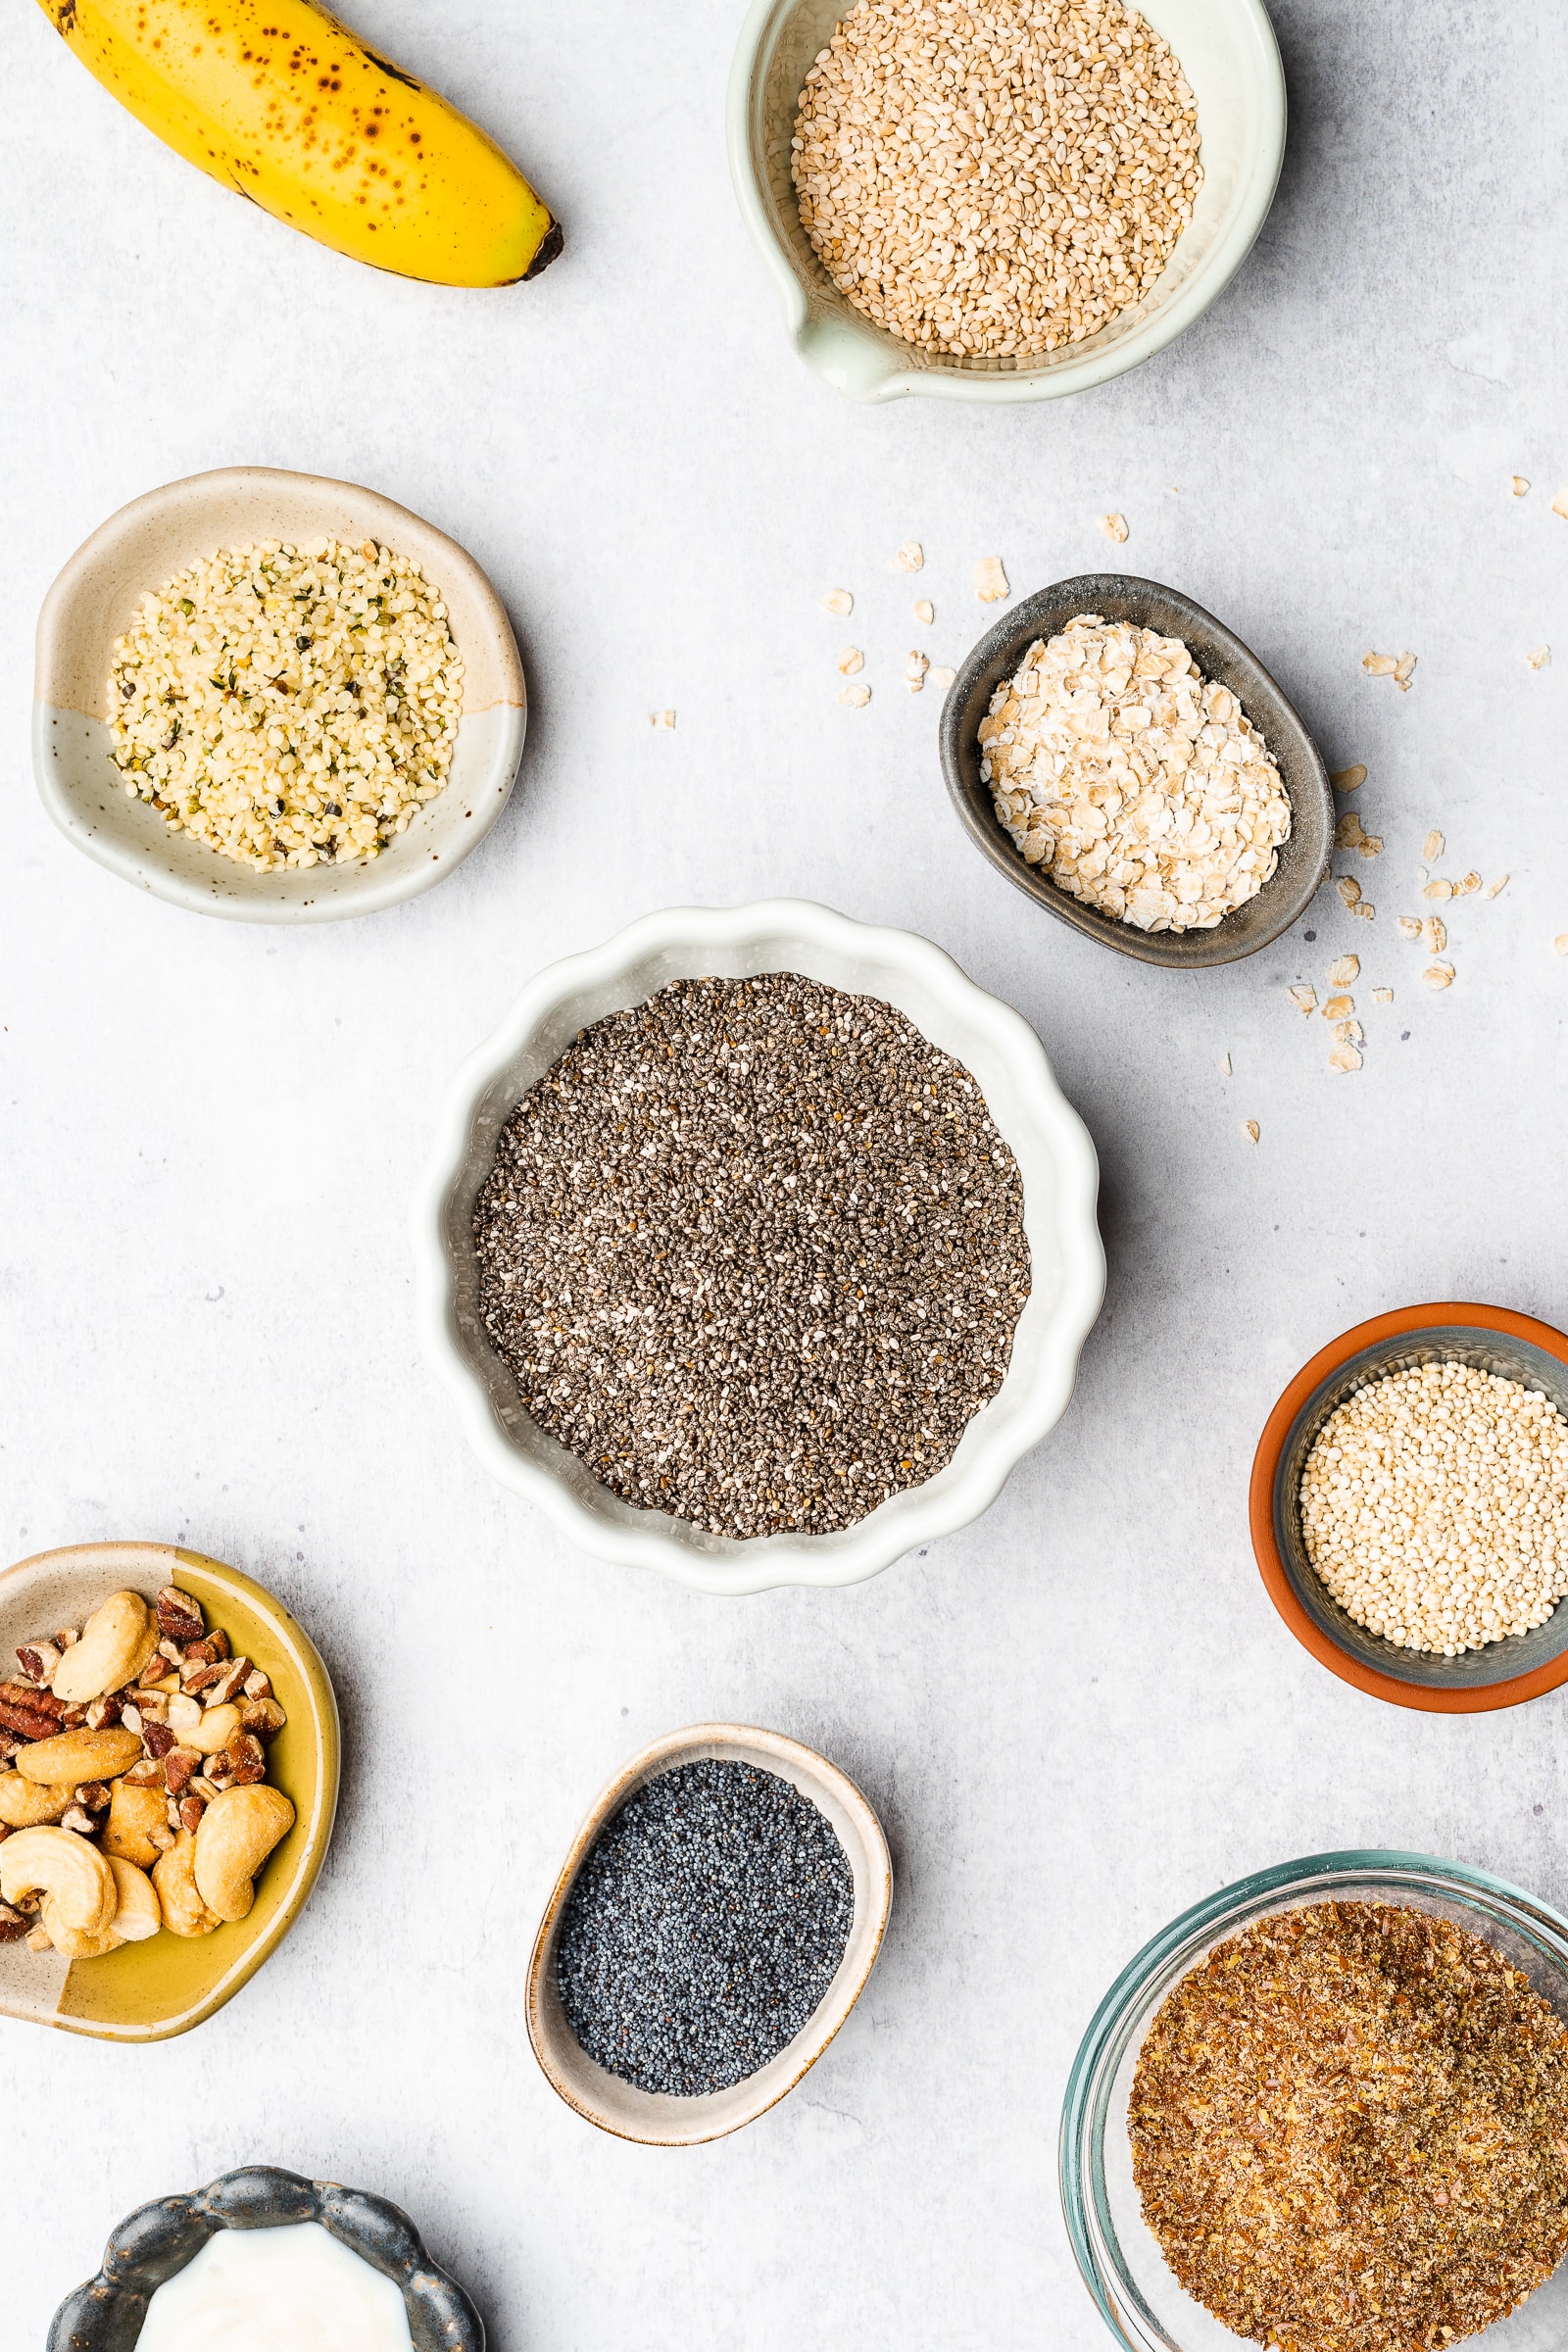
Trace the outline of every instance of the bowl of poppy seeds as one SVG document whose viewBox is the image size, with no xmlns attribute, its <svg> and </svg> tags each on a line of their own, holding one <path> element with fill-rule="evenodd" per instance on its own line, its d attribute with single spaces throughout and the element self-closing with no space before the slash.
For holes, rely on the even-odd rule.
<svg viewBox="0 0 1568 2352">
<path fill-rule="evenodd" d="M 777 2103 L 820 2056 L 853 2008 L 878 1953 L 892 1902 L 891 1863 L 877 1817 L 853 1781 L 827 1759 L 783 1735 L 748 1726 L 709 1724 L 667 1734 L 631 1760 L 600 1794 L 574 1838 L 538 1931 L 528 1976 L 527 2010 L 531 2046 L 552 2087 L 584 2119 L 616 2135 L 657 2144 L 693 2144 L 736 2131 Z"/>
<path fill-rule="evenodd" d="M 421 1322 L 430 1358 L 458 1400 L 469 1441 L 498 1478 L 542 1503 L 586 1549 L 721 1592 L 852 1582 L 976 1517 L 1065 1408 L 1103 1287 L 1094 1149 L 1027 1022 L 975 985 L 932 943 L 801 901 L 666 911 L 541 973 L 456 1082 L 416 1217 Z"/>
</svg>

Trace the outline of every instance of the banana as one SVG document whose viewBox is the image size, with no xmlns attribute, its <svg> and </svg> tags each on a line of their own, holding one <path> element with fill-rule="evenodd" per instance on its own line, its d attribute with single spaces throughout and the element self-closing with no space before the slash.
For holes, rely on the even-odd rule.
<svg viewBox="0 0 1568 2352">
<path fill-rule="evenodd" d="M 39 0 L 45 12 L 90 72 L 143 123 L 190 163 L 335 251 L 400 274 L 445 285 L 491 286 L 535 276 L 562 251 L 562 229 L 518 171 L 483 132 L 434 92 L 380 57 L 311 0 Z"/>
</svg>

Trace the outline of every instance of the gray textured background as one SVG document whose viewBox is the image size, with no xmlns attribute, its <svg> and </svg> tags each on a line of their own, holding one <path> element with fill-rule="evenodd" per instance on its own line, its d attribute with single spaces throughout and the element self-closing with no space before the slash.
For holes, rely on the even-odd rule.
<svg viewBox="0 0 1568 2352">
<path fill-rule="evenodd" d="M 1141 1940 L 1190 1900 L 1256 1865 L 1342 1842 L 1388 1841 L 1469 1858 L 1568 1903 L 1559 1817 L 1560 1694 L 1516 1713 L 1450 1722 L 1379 1707 L 1315 1667 L 1272 1616 L 1246 1540 L 1245 1482 L 1258 1425 L 1298 1363 L 1351 1320 L 1413 1298 L 1470 1295 L 1568 1320 L 1563 1216 L 1562 724 L 1568 666 L 1561 214 L 1568 20 L 1545 1 L 1278 8 L 1294 115 L 1283 187 L 1258 250 L 1220 305 L 1173 350 L 1099 394 L 1015 412 L 849 407 L 794 362 L 730 199 L 719 130 L 736 0 L 564 11 L 357 0 L 355 23 L 467 107 L 525 162 L 567 223 L 568 256 L 534 287 L 463 295 L 376 276 L 294 237 L 163 151 L 16 0 L 3 38 L 4 794 L 0 796 L 2 1536 L 7 1556 L 94 1536 L 181 1537 L 262 1575 L 300 1612 L 329 1657 L 350 1732 L 339 1838 L 309 1913 L 262 1977 L 198 2034 L 141 2054 L 0 2024 L 8 2094 L 5 2338 L 29 2348 L 127 2207 L 255 2156 L 361 2183 L 403 2200 L 484 2306 L 497 2352 L 1095 2347 L 1104 2338 L 1066 2253 L 1053 2183 L 1056 2114 L 1071 2052 L 1101 1991 Z M 858 1591 L 719 1603 L 578 1556 L 471 1462 L 411 1338 L 406 1207 L 441 1088 L 533 968 L 657 905 L 779 891 L 927 932 L 1034 1021 L 1101 1151 L 1110 1288 L 1071 1412 L 981 1523 Z M 461 873 L 406 910 L 308 933 L 203 922 L 132 894 L 51 831 L 27 781 L 26 711 L 33 614 L 53 571 L 109 510 L 170 476 L 246 459 L 361 478 L 432 516 L 486 564 L 515 616 L 533 694 L 527 761 L 508 816 Z M 1036 914 L 961 840 L 933 758 L 937 701 L 900 686 L 913 586 L 887 566 L 904 537 L 925 542 L 937 659 L 956 660 L 983 624 L 968 567 L 1001 552 L 1018 592 L 1106 560 L 1105 508 L 1132 526 L 1116 562 L 1184 586 L 1270 662 L 1337 766 L 1365 760 L 1371 927 L 1324 894 L 1302 929 L 1244 966 L 1187 977 L 1145 972 Z M 752 1718 L 817 1741 L 858 1777 L 886 1819 L 900 1874 L 890 1944 L 853 2022 L 800 2092 L 743 2136 L 697 2153 L 642 2153 L 594 2135 L 543 2087 L 517 2016 L 521 1964 L 552 1871 L 591 1792 L 645 1737 L 707 1713 Z M 1395 929 L 1430 824 L 1508 892 L 1452 913 L 1453 990 L 1430 997 Z M 1283 992 L 1348 947 L 1397 1000 L 1367 1011 L 1366 1068 L 1341 1079 Z M 847 635 L 867 648 L 870 710 L 840 710 L 831 656 Z M 1360 674 L 1367 647 L 1420 655 L 1409 696 Z M 859 600 L 848 630 L 815 601 L 840 581 Z"/>
</svg>

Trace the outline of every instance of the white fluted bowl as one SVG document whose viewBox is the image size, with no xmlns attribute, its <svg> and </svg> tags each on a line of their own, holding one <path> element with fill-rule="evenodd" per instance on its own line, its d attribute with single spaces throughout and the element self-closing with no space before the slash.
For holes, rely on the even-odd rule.
<svg viewBox="0 0 1568 2352">
<path fill-rule="evenodd" d="M 1016 1462 L 1060 1419 L 1072 1393 L 1080 1349 L 1103 1298 L 1104 1262 L 1095 1213 L 1099 1164 L 1086 1128 L 1059 1091 L 1039 1039 L 1019 1014 L 974 985 L 943 951 L 912 933 L 861 924 L 812 902 L 778 900 L 724 909 L 673 908 L 646 916 L 599 947 L 550 965 L 529 983 L 495 1035 L 461 1067 L 443 1111 L 435 1153 L 416 1201 L 416 1310 L 428 1359 L 456 1399 L 467 1441 L 500 1482 L 541 1505 L 585 1549 L 613 1562 L 657 1567 L 701 1590 L 739 1595 L 782 1585 L 845 1585 L 875 1575 L 906 1551 L 965 1525 L 990 1506 Z M 471 1216 L 502 1128 L 519 1100 L 586 1026 L 685 977 L 746 977 L 776 970 L 796 970 L 823 984 L 886 1001 L 973 1074 L 1020 1170 L 1032 1265 L 1030 1296 L 1015 1331 L 1009 1368 L 997 1395 L 971 1419 L 949 1464 L 925 1483 L 889 1498 L 854 1526 L 829 1534 L 728 1539 L 618 1498 L 522 1408 L 514 1379 L 481 1325 Z"/>
</svg>

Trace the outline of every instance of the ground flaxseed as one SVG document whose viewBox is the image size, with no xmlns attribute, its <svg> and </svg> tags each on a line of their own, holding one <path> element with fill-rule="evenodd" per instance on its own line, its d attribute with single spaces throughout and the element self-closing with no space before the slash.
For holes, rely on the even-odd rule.
<svg viewBox="0 0 1568 2352">
<path fill-rule="evenodd" d="M 683 980 L 583 1031 L 508 1119 L 472 1216 L 484 1328 L 516 1379 L 523 1407 L 619 1495 L 730 1538 L 841 1529 L 940 1469 L 1003 1380 L 1030 1282 L 1020 1176 L 974 1079 L 887 1004 L 785 971 L 751 978 Z"/>
<path fill-rule="evenodd" d="M 637 1790 L 596 1839 L 566 1901 L 555 1972 L 563 2007 L 579 2044 L 599 2065 L 647 2091 L 697 2097 L 724 2089 L 758 2072 L 800 2032 L 819 2005 L 843 1957 L 854 1916 L 854 1875 L 838 1837 L 821 1811 L 780 1777 L 740 1761 L 706 1759 L 666 1771 Z"/>
<path fill-rule="evenodd" d="M 1171 1990 L 1152 2023 L 1138 2060 L 1127 2120 L 1143 2215 L 1181 2285 L 1236 2333 L 1286 2352 L 1439 2352 L 1505 2315 L 1547 2278 L 1568 2246 L 1568 2031 L 1501 1953 L 1444 1919 L 1411 1908 L 1327 1901 L 1266 1918 L 1221 1943 Z"/>
</svg>

